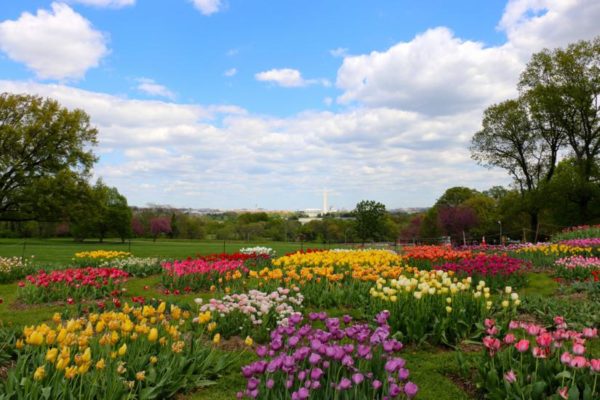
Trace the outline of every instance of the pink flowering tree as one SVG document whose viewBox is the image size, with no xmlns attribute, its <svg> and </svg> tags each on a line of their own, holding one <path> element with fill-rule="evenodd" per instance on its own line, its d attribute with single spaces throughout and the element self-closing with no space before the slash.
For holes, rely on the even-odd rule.
<svg viewBox="0 0 600 400">
<path fill-rule="evenodd" d="M 145 232 L 144 226 L 143 225 L 139 218 L 135 217 L 133 217 L 131 223 L 132 232 L 137 236 L 140 237 L 144 236 Z"/>
<path fill-rule="evenodd" d="M 156 241 L 157 237 L 162 234 L 168 234 L 172 231 L 170 219 L 166 217 L 155 217 L 150 220 L 150 228 L 152 236 L 154 241 Z"/>
</svg>

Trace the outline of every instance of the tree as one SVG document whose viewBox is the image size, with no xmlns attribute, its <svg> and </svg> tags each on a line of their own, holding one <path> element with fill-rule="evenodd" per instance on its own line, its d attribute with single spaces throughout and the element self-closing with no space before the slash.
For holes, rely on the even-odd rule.
<svg viewBox="0 0 600 400">
<path fill-rule="evenodd" d="M 133 234 L 134 234 L 138 237 L 143 237 L 145 233 L 144 225 L 143 224 L 139 217 L 136 216 L 132 218 L 131 223 L 131 227 Z"/>
<path fill-rule="evenodd" d="M 540 197 L 538 191 L 539 185 L 542 180 L 549 181 L 554 170 L 553 164 L 556 160 L 555 153 L 558 149 L 551 148 L 546 139 L 537 132 L 531 119 L 527 104 L 524 99 L 520 98 L 515 100 L 509 100 L 492 106 L 484 111 L 483 128 L 473 136 L 471 149 L 472 157 L 481 164 L 489 167 L 496 166 L 507 170 L 513 177 L 522 196 L 522 204 L 530 216 L 530 222 L 531 230 L 537 231 L 540 208 Z"/>
<path fill-rule="evenodd" d="M 150 231 L 155 242 L 159 235 L 163 234 L 167 234 L 171 233 L 170 219 L 166 217 L 155 217 L 150 220 Z"/>
<path fill-rule="evenodd" d="M 600 36 L 591 41 L 582 41 L 569 45 L 566 49 L 544 50 L 534 55 L 520 79 L 519 88 L 530 101 L 534 115 L 543 133 L 554 137 L 561 141 L 566 141 L 574 156 L 576 169 L 580 175 L 584 187 L 576 191 L 581 195 L 577 200 L 581 220 L 587 220 L 588 206 L 591 200 L 589 191 L 585 189 L 586 183 L 595 180 L 597 159 L 600 154 Z"/>
<path fill-rule="evenodd" d="M 94 186 L 89 188 L 83 197 L 83 201 L 76 205 L 72 205 L 71 218 L 72 232 L 76 240 L 81 240 L 93 236 L 98 237 L 101 242 L 112 233 L 117 236 L 123 241 L 131 236 L 132 214 L 125 197 L 119 193 L 116 188 L 107 186 L 99 179 Z"/>
<path fill-rule="evenodd" d="M 365 200 L 358 203 L 354 211 L 355 221 L 355 230 L 358 236 L 361 240 L 363 244 L 370 239 L 375 240 L 379 240 L 384 236 L 385 228 L 385 221 L 386 209 L 384 204 L 374 201 Z"/>
<path fill-rule="evenodd" d="M 447 206 L 443 206 L 438 209 L 438 216 L 439 224 L 446 235 L 456 238 L 462 236 L 463 232 L 468 232 L 477 225 L 477 216 L 472 208 L 460 205 L 455 207 Z"/>
<path fill-rule="evenodd" d="M 442 196 L 436 201 L 436 206 L 440 206 L 455 207 L 460 205 L 470 198 L 479 193 L 475 190 L 467 187 L 453 187 L 446 190 Z"/>
<path fill-rule="evenodd" d="M 67 203 L 60 200 L 65 194 L 59 181 L 80 181 L 85 179 L 96 159 L 89 147 L 96 144 L 97 129 L 91 127 L 89 116 L 82 110 L 69 111 L 54 100 L 28 95 L 17 95 L 5 93 L 0 95 L 0 220 L 11 221 L 20 221 L 40 219 L 48 219 L 48 216 L 55 217 L 59 209 L 64 211 Z M 42 194 L 53 201 L 46 201 L 42 207 L 37 203 Z"/>
</svg>

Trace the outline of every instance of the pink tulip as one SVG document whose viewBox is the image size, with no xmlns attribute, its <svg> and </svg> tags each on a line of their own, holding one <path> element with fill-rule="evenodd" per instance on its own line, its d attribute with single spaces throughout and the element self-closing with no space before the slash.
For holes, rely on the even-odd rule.
<svg viewBox="0 0 600 400">
<path fill-rule="evenodd" d="M 525 339 L 522 339 L 514 345 L 517 350 L 518 351 L 522 353 L 527 351 L 529 348 L 529 341 Z"/>
<path fill-rule="evenodd" d="M 509 345 L 514 343 L 516 339 L 514 335 L 510 333 L 505 336 L 504 341 L 505 344 L 509 344 Z"/>
<path fill-rule="evenodd" d="M 511 384 L 515 382 L 517 378 L 515 373 L 513 373 L 515 372 L 511 370 L 504 374 L 504 378 L 506 381 L 507 382 Z"/>
<path fill-rule="evenodd" d="M 585 352 L 585 348 L 582 344 L 578 343 L 574 343 L 576 344 L 573 344 L 572 352 L 577 355 L 583 355 Z"/>
<path fill-rule="evenodd" d="M 572 355 L 568 352 L 563 352 L 560 358 L 561 363 L 565 364 L 569 364 L 570 363 L 572 359 Z"/>
<path fill-rule="evenodd" d="M 570 366 L 573 368 L 584 368 L 588 363 L 586 358 L 582 356 L 575 356 L 570 362 Z"/>
<path fill-rule="evenodd" d="M 548 333 L 541 333 L 536 339 L 537 344 L 542 347 L 549 347 L 552 342 L 552 335 Z"/>
</svg>

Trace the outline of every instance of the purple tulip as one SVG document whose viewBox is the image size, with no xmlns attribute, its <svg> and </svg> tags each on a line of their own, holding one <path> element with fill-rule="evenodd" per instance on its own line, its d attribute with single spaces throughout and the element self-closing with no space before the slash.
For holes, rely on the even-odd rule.
<svg viewBox="0 0 600 400">
<path fill-rule="evenodd" d="M 364 375 L 360 373 L 356 373 L 352 375 L 352 381 L 353 381 L 355 385 L 357 385 L 363 382 L 364 378 Z"/>
<path fill-rule="evenodd" d="M 314 368 L 310 373 L 310 378 L 314 381 L 318 381 L 323 376 L 324 372 L 322 369 L 318 368 Z"/>
<path fill-rule="evenodd" d="M 337 389 L 340 390 L 345 390 L 349 389 L 352 385 L 352 382 L 348 379 L 344 377 L 344 379 L 343 377 L 338 385 L 337 384 Z"/>
<path fill-rule="evenodd" d="M 417 385 L 412 382 L 408 381 L 404 387 L 404 391 L 408 398 L 413 398 L 417 393 L 419 389 Z"/>
<path fill-rule="evenodd" d="M 256 349 L 256 353 L 258 357 L 262 358 L 266 356 L 268 350 L 266 346 L 258 346 Z"/>
<path fill-rule="evenodd" d="M 398 371 L 398 376 L 400 380 L 406 380 L 409 376 L 409 370 L 408 370 L 404 368 L 400 368 L 399 373 Z"/>
</svg>

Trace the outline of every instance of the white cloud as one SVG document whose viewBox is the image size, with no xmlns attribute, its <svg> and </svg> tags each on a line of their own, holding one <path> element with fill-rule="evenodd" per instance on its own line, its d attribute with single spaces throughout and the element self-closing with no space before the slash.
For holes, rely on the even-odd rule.
<svg viewBox="0 0 600 400">
<path fill-rule="evenodd" d="M 0 23 L 0 49 L 12 60 L 23 63 L 40 78 L 47 79 L 75 79 L 82 78 L 87 70 L 98 66 L 102 57 L 109 53 L 106 45 L 107 39 L 101 32 L 94 30 L 90 22 L 65 4 L 59 3 L 52 3 L 50 11 L 39 9 L 36 15 L 25 12 L 16 20 L 7 20 Z"/>
<path fill-rule="evenodd" d="M 346 56 L 338 72 L 336 84 L 343 92 L 337 99 L 341 104 L 354 102 L 371 107 L 383 106 L 418 111 L 434 115 L 447 114 L 476 109 L 481 110 L 492 103 L 516 95 L 516 83 L 531 54 L 546 47 L 553 48 L 579 40 L 592 38 L 600 33 L 600 3 L 596 0 L 509 0 L 498 28 L 506 32 L 508 41 L 500 46 L 487 46 L 483 43 L 458 38 L 448 29 L 444 27 L 430 29 L 407 42 L 400 42 L 384 51 L 374 51 L 369 54 Z"/>
<path fill-rule="evenodd" d="M 232 77 L 236 75 L 237 73 L 237 69 L 235 68 L 231 68 L 229 69 L 228 69 L 222 74 L 227 77 Z"/>
<path fill-rule="evenodd" d="M 302 87 L 310 85 L 317 84 L 327 87 L 331 86 L 331 83 L 326 79 L 304 79 L 301 74 L 301 72 L 295 69 L 287 68 L 280 69 L 273 69 L 261 72 L 255 74 L 255 79 L 259 81 L 270 82 L 282 87 L 290 88 L 295 87 Z"/>
<path fill-rule="evenodd" d="M 252 115 L 235 106 L 204 106 L 145 100 L 134 100 L 58 85 L 48 85 L 25 82 L 0 81 L 0 92 L 34 93 L 55 98 L 68 107 L 78 107 L 87 111 L 100 132 L 98 153 L 102 157 L 94 173 L 117 187 L 129 197 L 132 204 L 143 204 L 149 201 L 187 205 L 229 207 L 248 206 L 247 200 L 260 194 L 271 201 L 270 206 L 308 207 L 304 200 L 315 187 L 329 187 L 343 193 L 348 199 L 348 206 L 363 198 L 377 198 L 395 205 L 422 205 L 433 201 L 447 185 L 457 184 L 486 187 L 492 177 L 470 160 L 466 144 L 480 122 L 474 112 L 444 117 L 431 117 L 419 113 L 387 108 L 365 108 L 342 112 L 306 112 L 287 118 Z M 428 191 L 427 200 L 417 191 L 410 195 L 410 186 Z M 502 182 L 503 172 L 494 175 L 494 182 Z"/>
<path fill-rule="evenodd" d="M 527 59 L 532 52 L 538 51 L 545 47 L 550 48 L 562 46 L 583 39 L 589 39 L 600 34 L 600 3 L 596 0 L 509 0 L 498 28 L 506 32 L 509 41 L 509 45 Z"/>
<path fill-rule="evenodd" d="M 412 41 L 399 43 L 384 52 L 373 52 L 366 55 L 350 56 L 345 58 L 338 72 L 337 86 L 345 92 L 338 98 L 339 102 L 346 103 L 355 100 L 370 106 L 388 106 L 434 114 L 448 114 L 481 107 L 491 102 L 503 99 L 514 94 L 516 80 L 523 66 L 519 58 L 513 53 L 502 47 L 486 48 L 482 43 L 462 40 L 456 37 L 446 28 L 435 28 L 416 36 Z"/>
<path fill-rule="evenodd" d="M 115 8 L 121 8 L 135 5 L 136 0 L 66 0 L 70 3 L 78 3 L 90 6 L 98 7 Z"/>
<path fill-rule="evenodd" d="M 204 15 L 210 15 L 218 12 L 222 10 L 224 4 L 222 0 L 191 0 L 195 7 Z"/>
<path fill-rule="evenodd" d="M 334 49 L 330 50 L 330 54 L 334 57 L 344 57 L 348 55 L 348 49 L 339 47 L 339 48 Z"/>
<path fill-rule="evenodd" d="M 138 81 L 137 89 L 142 92 L 151 96 L 162 97 L 170 99 L 174 99 L 176 97 L 174 93 L 167 88 L 166 86 L 158 84 L 154 80 L 146 78 L 140 78 L 136 81 Z"/>
</svg>

